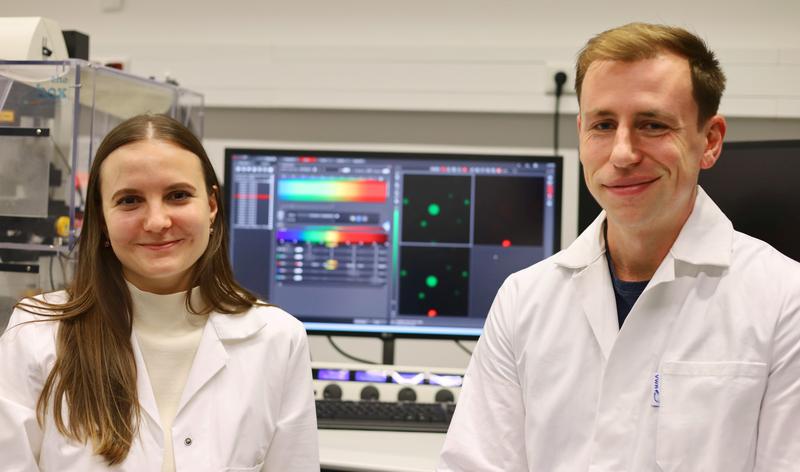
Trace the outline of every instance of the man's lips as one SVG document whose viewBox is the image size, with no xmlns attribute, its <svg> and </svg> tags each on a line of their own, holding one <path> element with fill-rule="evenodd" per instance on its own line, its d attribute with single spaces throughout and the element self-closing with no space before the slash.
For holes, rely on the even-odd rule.
<svg viewBox="0 0 800 472">
<path fill-rule="evenodd" d="M 641 178 L 631 178 L 619 179 L 602 185 L 611 192 L 618 195 L 631 195 L 639 193 L 650 187 L 648 186 L 660 178 L 658 177 L 653 178 L 647 177 Z"/>
</svg>

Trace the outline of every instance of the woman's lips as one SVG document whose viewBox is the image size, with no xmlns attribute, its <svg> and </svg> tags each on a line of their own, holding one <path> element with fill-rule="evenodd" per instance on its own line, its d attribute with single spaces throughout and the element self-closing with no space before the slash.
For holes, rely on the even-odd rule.
<svg viewBox="0 0 800 472">
<path fill-rule="evenodd" d="M 145 243 L 141 243 L 138 245 L 148 250 L 158 251 L 167 250 L 173 247 L 183 240 L 176 240 L 161 242 Z"/>
</svg>

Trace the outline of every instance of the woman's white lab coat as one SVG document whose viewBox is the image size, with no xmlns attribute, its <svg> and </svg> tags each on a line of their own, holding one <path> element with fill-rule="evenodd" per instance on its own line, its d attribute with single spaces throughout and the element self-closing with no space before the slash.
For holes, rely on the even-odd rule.
<svg viewBox="0 0 800 472">
<path fill-rule="evenodd" d="M 800 265 L 761 242 L 734 231 L 730 222 L 701 189 L 693 211 L 675 243 L 619 330 L 612 287 L 601 230 L 603 215 L 568 248 L 549 259 L 511 276 L 500 290 L 471 361 L 438 467 L 442 471 L 623 472 L 676 471 L 697 472 L 797 472 L 800 466 Z"/>
<path fill-rule="evenodd" d="M 307 337 L 301 323 L 280 309 L 273 307 L 257 307 L 242 315 L 211 314 L 204 330 L 172 427 L 173 446 L 176 471 L 319 471 L 317 430 Z M 35 406 L 44 382 L 55 361 L 54 339 L 57 323 L 48 321 L 13 327 L 34 316 L 17 309 L 12 316 L 7 332 L 0 339 L 0 469 L 7 471 L 93 472 L 110 470 L 101 457 L 93 454 L 91 447 L 65 439 L 55 428 L 52 415 L 48 414 L 43 429 L 36 423 Z M 161 470 L 163 455 L 163 437 L 157 408 L 142 356 L 134 339 L 133 343 L 138 374 L 138 394 L 142 412 L 141 425 L 127 459 L 111 470 L 136 472 Z"/>
</svg>

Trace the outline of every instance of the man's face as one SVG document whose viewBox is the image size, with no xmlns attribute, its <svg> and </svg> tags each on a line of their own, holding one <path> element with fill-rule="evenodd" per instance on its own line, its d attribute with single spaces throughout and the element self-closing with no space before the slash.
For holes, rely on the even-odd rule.
<svg viewBox="0 0 800 472">
<path fill-rule="evenodd" d="M 693 206 L 699 171 L 711 167 L 718 157 L 725 130 L 725 121 L 719 114 L 711 119 L 698 130 L 698 107 L 693 97 L 689 65 L 686 59 L 670 53 L 663 53 L 653 58 L 634 62 L 596 61 L 589 66 L 583 82 L 578 120 L 580 156 L 587 185 L 591 193 L 607 213 L 609 224 L 636 231 L 680 226 L 685 222 Z"/>
</svg>

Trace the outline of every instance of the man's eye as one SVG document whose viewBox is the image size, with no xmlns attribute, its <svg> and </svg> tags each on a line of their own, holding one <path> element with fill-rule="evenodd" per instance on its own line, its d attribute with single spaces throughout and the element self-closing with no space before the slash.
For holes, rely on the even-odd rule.
<svg viewBox="0 0 800 472">
<path fill-rule="evenodd" d="M 669 127 L 663 124 L 664 123 L 652 122 L 648 122 L 643 125 L 642 128 L 647 131 L 662 131 L 668 129 Z"/>
<path fill-rule="evenodd" d="M 610 130 L 614 128 L 613 123 L 609 122 L 600 122 L 593 125 L 593 129 L 603 131 Z"/>
</svg>

